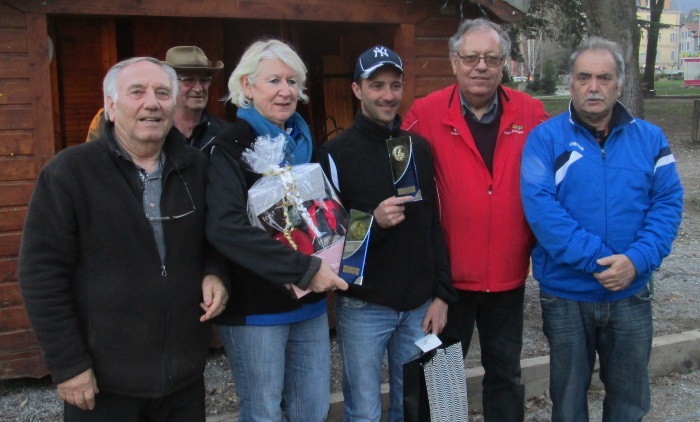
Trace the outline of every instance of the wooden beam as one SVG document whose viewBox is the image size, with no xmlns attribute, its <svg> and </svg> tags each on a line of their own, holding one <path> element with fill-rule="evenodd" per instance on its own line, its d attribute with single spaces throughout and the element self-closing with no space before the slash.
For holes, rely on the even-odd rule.
<svg viewBox="0 0 700 422">
<path fill-rule="evenodd" d="M 15 283 L 0 283 L 0 310 L 5 309 L 11 307 L 22 306 L 23 302 L 18 283 L 14 282 Z"/>
<path fill-rule="evenodd" d="M 440 3 L 433 0 L 415 0 L 409 3 L 401 0 L 356 0 L 352 1 L 340 0 L 294 0 L 282 1 L 260 0 L 211 0 L 206 2 L 185 0 L 3 0 L 10 6 L 29 13 L 123 16 L 164 16 L 202 18 L 218 18 L 265 19 L 371 23 L 416 23 L 439 11 Z"/>
<path fill-rule="evenodd" d="M 456 79 L 452 76 L 450 77 L 433 78 L 421 79 L 416 80 L 416 97 L 418 98 L 426 96 L 434 92 L 456 83 Z"/>
<path fill-rule="evenodd" d="M 415 96 L 415 38 L 416 26 L 413 24 L 402 24 L 397 29 L 395 34 L 394 45 L 396 51 L 401 58 L 404 66 L 404 83 L 403 98 L 399 113 L 400 116 L 405 116 L 408 110 L 413 103 Z"/>
<path fill-rule="evenodd" d="M 30 155 L 33 154 L 33 148 L 34 142 L 31 130 L 13 130 L 9 131 L 0 131 L 0 156 Z"/>
<path fill-rule="evenodd" d="M 13 257 L 18 256 L 21 237 L 21 233 L 17 232 L 11 233 L 0 233 L 0 257 Z"/>
<path fill-rule="evenodd" d="M 419 78 L 453 76 L 453 73 L 450 61 L 447 55 L 437 57 L 416 57 L 416 77 Z"/>
<path fill-rule="evenodd" d="M 26 53 L 27 50 L 26 33 L 25 29 L 21 28 L 0 28 L 0 53 Z"/>
<path fill-rule="evenodd" d="M 33 191 L 34 185 L 33 181 L 26 181 L 18 182 L 12 181 L 14 182 L 0 182 L 0 206 L 8 206 L 27 205 Z M 2 277 L 2 265 L 0 262 L 0 280 L 4 280 Z"/>
<path fill-rule="evenodd" d="M 36 180 L 37 172 L 35 169 L 34 158 L 30 156 L 12 156 L 10 157 L 0 157 L 0 181 Z"/>
<path fill-rule="evenodd" d="M 45 363 L 43 359 L 41 351 L 36 344 L 36 349 L 8 355 L 3 355 L 0 361 L 0 379 L 7 379 L 25 377 L 32 377 L 39 378 L 44 376 L 49 373 Z M 12 338 L 7 338 L 0 336 L 0 343 L 13 342 Z"/>
<path fill-rule="evenodd" d="M 27 209 L 26 207 L 14 207 L 10 208 L 0 208 L 0 232 L 11 231 L 18 231 L 22 230 L 25 217 L 26 217 Z"/>
<path fill-rule="evenodd" d="M 32 125 L 34 129 L 35 172 L 34 177 L 48 160 L 54 156 L 54 132 L 52 106 L 52 89 L 50 81 L 49 47 L 46 14 L 28 14 L 26 18 L 27 28 L 27 45 L 28 49 L 27 58 L 29 69 L 29 78 L 32 89 L 33 102 L 32 107 Z"/>
<path fill-rule="evenodd" d="M 8 332 L 0 333 L 0 356 L 3 356 L 0 360 L 4 360 L 5 356 L 4 355 L 15 353 L 25 352 L 29 350 L 40 350 L 37 340 L 32 330 L 23 329 L 25 330 L 12 330 Z"/>
<path fill-rule="evenodd" d="M 28 79 L 0 79 L 0 105 L 19 104 L 31 104 L 29 81 Z"/>
<path fill-rule="evenodd" d="M 0 104 L 0 128 L 10 130 L 32 129 L 32 109 L 30 105 L 21 105 L 1 106 Z"/>
<path fill-rule="evenodd" d="M 23 55 L 16 55 L 0 54 L 0 78 L 6 79 L 15 78 L 25 78 L 27 74 L 28 63 L 27 62 L 27 57 Z"/>
<path fill-rule="evenodd" d="M 12 283 L 17 282 L 17 277 L 18 259 L 15 257 L 11 258 L 4 258 L 0 259 L 0 283 Z"/>
<path fill-rule="evenodd" d="M 4 4 L 0 4 L 0 28 L 26 28 L 25 19 L 25 15 L 21 12 L 15 9 L 11 8 Z"/>
</svg>

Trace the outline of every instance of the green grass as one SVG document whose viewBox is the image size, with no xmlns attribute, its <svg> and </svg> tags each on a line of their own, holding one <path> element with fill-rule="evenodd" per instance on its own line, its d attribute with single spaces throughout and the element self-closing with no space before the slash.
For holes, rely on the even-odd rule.
<svg viewBox="0 0 700 422">
<path fill-rule="evenodd" d="M 667 99 L 659 97 L 644 100 L 645 115 L 645 119 L 661 127 L 667 135 L 677 133 L 689 133 L 691 130 L 694 101 L 692 98 L 679 99 Z M 546 110 L 552 117 L 560 114 L 568 109 L 569 99 L 564 97 L 556 98 L 540 98 Z"/>
<path fill-rule="evenodd" d="M 673 80 L 668 79 L 655 81 L 654 88 L 657 95 L 669 95 L 692 96 L 700 96 L 700 87 L 686 87 L 683 80 L 677 77 Z M 534 97 L 542 97 L 541 93 L 528 90 L 524 91 Z M 518 90 L 518 83 L 512 83 L 508 85 L 514 89 Z"/>
<path fill-rule="evenodd" d="M 552 117 L 560 114 L 568 109 L 570 99 L 566 97 L 560 97 L 558 98 L 540 98 L 544 106 L 547 113 Z"/>
<path fill-rule="evenodd" d="M 700 88 L 694 87 L 685 87 L 683 80 L 675 79 L 677 80 L 660 80 L 654 82 L 654 88 L 657 95 L 700 95 Z"/>
</svg>

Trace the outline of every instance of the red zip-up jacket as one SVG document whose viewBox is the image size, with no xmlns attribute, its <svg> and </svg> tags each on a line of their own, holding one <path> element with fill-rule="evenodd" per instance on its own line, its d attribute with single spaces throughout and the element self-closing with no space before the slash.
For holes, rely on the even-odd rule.
<svg viewBox="0 0 700 422">
<path fill-rule="evenodd" d="M 435 170 L 440 202 L 440 214 L 449 252 L 454 287 L 459 290 L 494 292 L 512 290 L 523 285 L 528 273 L 530 254 L 535 241 L 524 215 L 520 192 L 520 172 L 522 151 L 528 134 L 534 127 L 548 118 L 541 102 L 523 93 L 499 86 L 498 95 L 503 109 L 493 161 L 493 176 L 489 173 L 462 114 L 459 86 L 455 84 L 415 101 L 404 120 L 402 128 L 421 135 L 430 141 L 435 161 Z"/>
</svg>

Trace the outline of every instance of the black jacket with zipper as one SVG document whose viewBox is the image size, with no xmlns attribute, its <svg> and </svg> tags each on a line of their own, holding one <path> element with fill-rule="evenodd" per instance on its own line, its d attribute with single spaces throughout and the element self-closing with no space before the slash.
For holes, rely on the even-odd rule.
<svg viewBox="0 0 700 422">
<path fill-rule="evenodd" d="M 212 246 L 228 259 L 233 293 L 226 309 L 214 322 L 224 325 L 247 325 L 247 316 L 274 314 L 297 310 L 305 304 L 314 303 L 325 298 L 325 294 L 311 293 L 297 300 L 284 292 L 283 284 L 295 284 L 305 290 L 320 267 L 322 259 L 297 252 L 273 238 L 263 230 L 250 224 L 247 212 L 248 189 L 262 176 L 251 171 L 241 160 L 242 153 L 254 144 L 257 136 L 249 123 L 242 119 L 237 121 L 214 140 L 210 155 L 209 184 L 207 191 L 208 212 L 207 227 L 207 237 Z"/>
<path fill-rule="evenodd" d="M 371 214 L 383 200 L 396 195 L 386 140 L 392 137 L 411 136 L 422 200 L 405 204 L 405 220 L 392 228 L 382 229 L 375 221 L 372 225 L 362 285 L 351 284 L 348 290 L 339 294 L 404 311 L 414 309 L 437 296 L 449 304 L 456 300 L 456 293 L 451 285 L 449 260 L 438 212 L 438 197 L 435 185 L 433 159 L 428 142 L 422 137 L 399 130 L 398 117 L 394 130 L 382 126 L 371 120 L 359 111 L 350 128 L 320 146 L 317 157 L 329 178 L 334 180 L 341 202 L 347 210 L 354 209 Z"/>
<path fill-rule="evenodd" d="M 162 223 L 166 248 L 165 262 L 161 263 L 152 228 L 144 213 L 137 166 L 117 147 L 112 124 L 96 141 L 65 149 L 49 162 L 39 174 L 26 217 L 20 254 L 18 276 L 27 311 L 55 383 L 61 383 L 93 367 L 100 391 L 139 397 L 161 397 L 186 386 L 202 376 L 210 343 L 211 325 L 200 323 L 203 274 L 224 275 L 225 269 L 209 259 L 204 231 L 206 210 L 205 193 L 207 170 L 206 157 L 195 149 L 183 144 L 177 133 L 171 131 L 164 144 L 163 185 L 161 200 L 161 216 L 178 216 L 195 209 L 190 215 Z"/>
</svg>

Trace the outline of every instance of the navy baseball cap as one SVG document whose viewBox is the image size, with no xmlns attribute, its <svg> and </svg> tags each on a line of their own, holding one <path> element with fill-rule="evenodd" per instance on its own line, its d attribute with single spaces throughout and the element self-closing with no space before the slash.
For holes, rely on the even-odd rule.
<svg viewBox="0 0 700 422">
<path fill-rule="evenodd" d="M 403 74 L 403 66 L 402 61 L 398 54 L 389 48 L 381 46 L 376 46 L 363 52 L 358 59 L 355 69 L 354 76 L 354 81 L 358 83 L 360 78 L 368 79 L 376 70 L 385 65 L 392 65 L 396 68 Z"/>
</svg>

